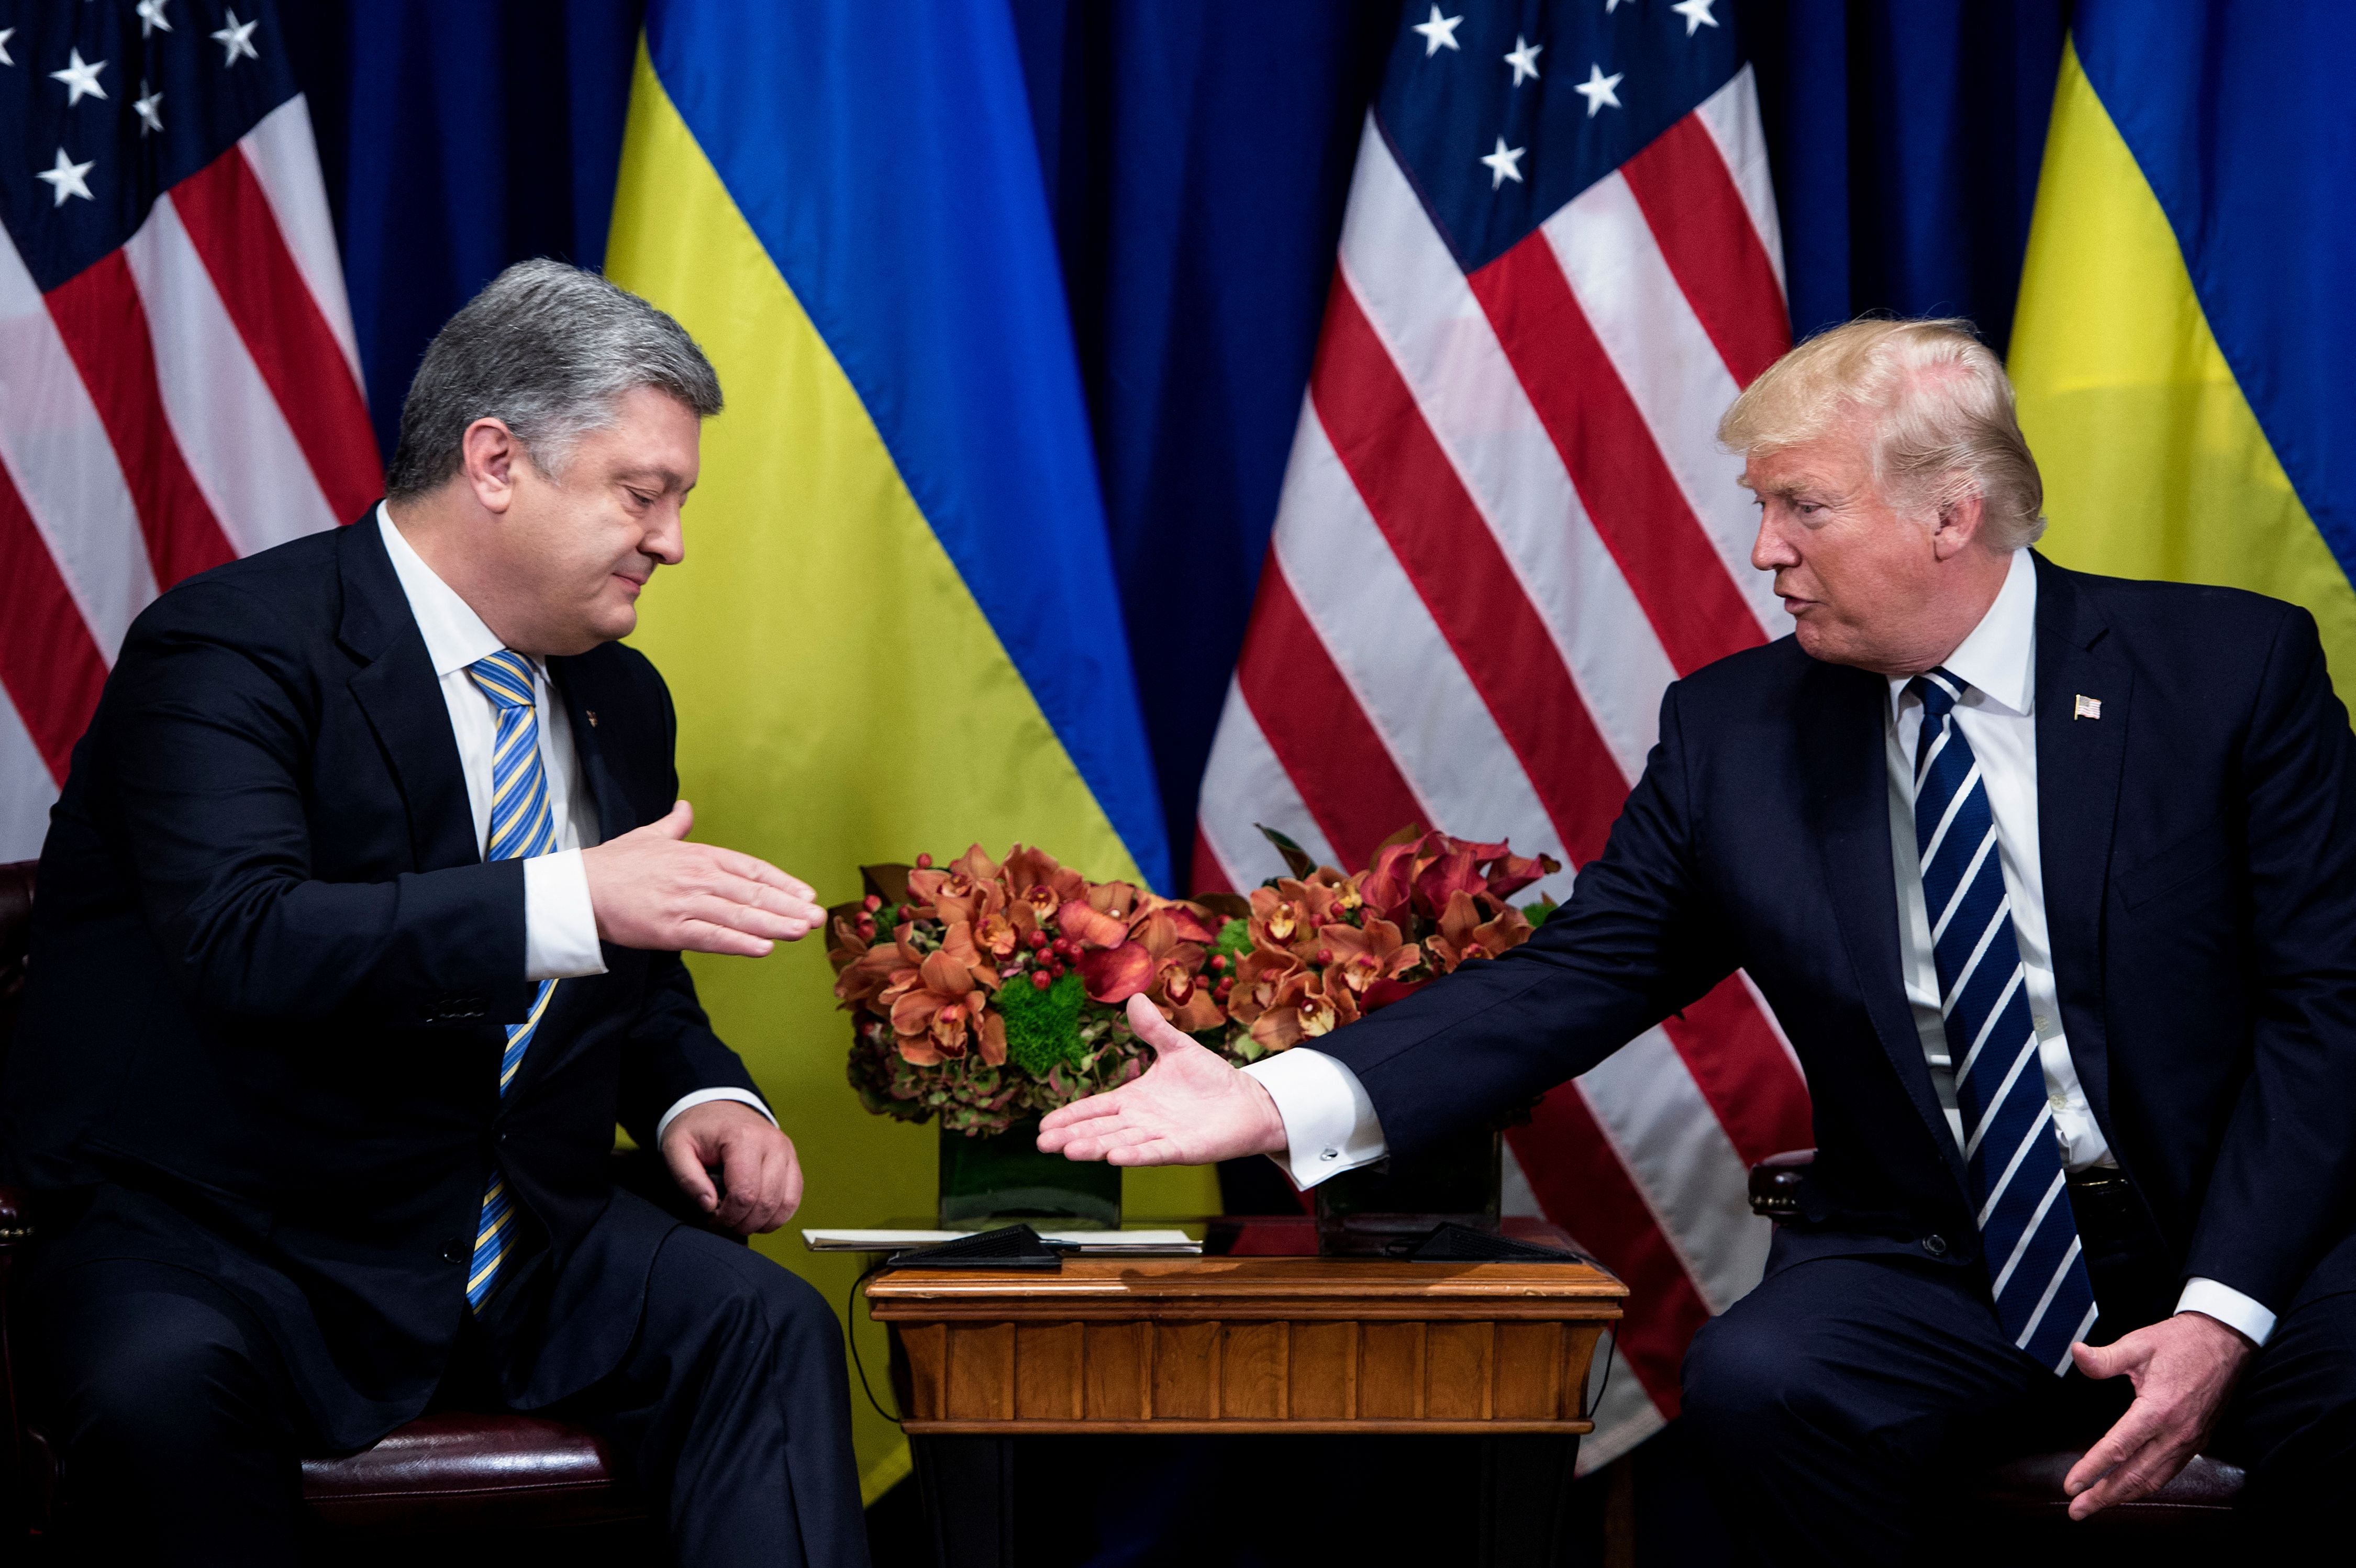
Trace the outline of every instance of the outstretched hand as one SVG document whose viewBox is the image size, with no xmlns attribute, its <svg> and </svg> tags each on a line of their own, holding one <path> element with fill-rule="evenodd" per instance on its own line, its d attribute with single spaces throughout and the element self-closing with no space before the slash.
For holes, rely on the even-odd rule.
<svg viewBox="0 0 2356 1568">
<path fill-rule="evenodd" d="M 809 886 L 755 856 L 715 845 L 687 842 L 694 819 L 689 803 L 680 800 L 665 817 L 582 853 L 582 862 L 600 940 L 620 947 L 654 950 L 689 950 L 751 957 L 766 956 L 777 941 L 794 941 L 823 925 L 824 914 Z"/>
<path fill-rule="evenodd" d="M 1061 1153 L 1072 1160 L 1103 1160 L 1114 1165 L 1201 1165 L 1258 1154 L 1281 1154 L 1288 1146 L 1284 1123 L 1266 1088 L 1172 1026 L 1144 995 L 1130 997 L 1126 1009 L 1132 1029 L 1157 1053 L 1154 1064 L 1128 1084 L 1055 1111 L 1043 1119 L 1037 1147 L 1044 1154 Z"/>
<path fill-rule="evenodd" d="M 2064 1477 L 2071 1519 L 2083 1520 L 2104 1508 L 2145 1497 L 2175 1477 L 2210 1436 L 2233 1386 L 2254 1348 L 2233 1329 L 2197 1311 L 2187 1311 L 2128 1334 L 2104 1348 L 2074 1343 L 2071 1348 L 2079 1370 L 2091 1379 L 2128 1376 L 2136 1394 L 2129 1408 Z"/>
</svg>

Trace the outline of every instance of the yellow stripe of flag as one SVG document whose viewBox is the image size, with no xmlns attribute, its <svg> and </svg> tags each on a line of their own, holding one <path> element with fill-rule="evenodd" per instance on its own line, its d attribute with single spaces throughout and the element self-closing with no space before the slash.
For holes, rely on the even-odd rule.
<svg viewBox="0 0 2356 1568">
<path fill-rule="evenodd" d="M 676 698 L 681 790 L 697 807 L 698 835 L 758 854 L 809 880 L 829 902 L 856 896 L 860 865 L 1033 842 L 1096 877 L 1139 879 L 1135 865 L 920 510 L 851 382 L 683 123 L 641 49 L 606 261 L 609 275 L 677 317 L 705 349 L 721 375 L 728 408 L 703 429 L 701 478 L 685 519 L 686 564 L 659 575 L 632 641 L 660 668 Z M 796 1141 L 810 1183 L 799 1226 L 870 1226 L 933 1213 L 937 1131 L 866 1114 L 844 1081 L 849 1023 L 836 1009 L 821 941 L 814 937 L 760 962 L 688 958 L 717 1031 L 740 1051 Z M 1126 1175 L 1126 1206 L 1142 1217 L 1217 1212 L 1215 1173 L 1177 1168 Z M 851 1413 L 869 1500 L 908 1470 L 899 1432 L 860 1402 Z M 858 1271 L 852 1256 L 808 1253 L 787 1230 L 754 1243 L 841 1303 Z M 870 1365 L 884 1359 L 880 1332 L 858 1322 Z"/>
<path fill-rule="evenodd" d="M 2168 218 L 2071 46 L 2066 51 L 2043 163 L 2009 357 L 2021 424 L 2044 473 L 2051 530 L 2042 547 L 2058 563 L 2097 573 L 2240 586 L 2301 604 L 2317 617 L 2331 670 L 2343 686 L 2356 671 L 2356 593 L 2302 505 L 2212 335 Z"/>
</svg>

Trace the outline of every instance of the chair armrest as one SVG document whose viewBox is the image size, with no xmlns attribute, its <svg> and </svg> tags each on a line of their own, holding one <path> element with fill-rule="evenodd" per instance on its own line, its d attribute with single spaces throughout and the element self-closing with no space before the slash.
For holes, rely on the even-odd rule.
<svg viewBox="0 0 2356 1568">
<path fill-rule="evenodd" d="M 0 1184 L 0 1459 L 7 1466 L 0 1477 L 0 1528 L 4 1528 L 24 1471 L 24 1439 L 16 1380 L 14 1372 L 11 1316 L 12 1269 L 16 1254 L 34 1235 L 24 1192 Z"/>
<path fill-rule="evenodd" d="M 1750 1203 L 1755 1215 L 1774 1219 L 1791 1219 L 1800 1213 L 1800 1190 L 1805 1174 L 1815 1162 L 1815 1149 L 1804 1149 L 1772 1155 L 1751 1169 L 1748 1185 Z"/>
</svg>

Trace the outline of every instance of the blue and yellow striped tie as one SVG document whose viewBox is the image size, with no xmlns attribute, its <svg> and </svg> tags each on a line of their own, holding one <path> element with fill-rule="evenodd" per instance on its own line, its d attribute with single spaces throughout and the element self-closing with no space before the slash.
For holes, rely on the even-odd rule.
<svg viewBox="0 0 2356 1568">
<path fill-rule="evenodd" d="M 555 831 L 540 748 L 532 667 L 524 656 L 504 650 L 469 664 L 466 674 L 493 704 L 497 718 L 487 859 L 528 858 L 550 853 L 555 846 Z M 513 1239 L 513 1203 L 499 1172 L 493 1170 L 484 1195 L 466 1291 L 470 1306 L 478 1309 L 493 1290 Z M 546 1010 L 556 982 L 542 980 L 527 1019 L 509 1028 L 500 1069 L 499 1091 L 505 1093 Z"/>
</svg>

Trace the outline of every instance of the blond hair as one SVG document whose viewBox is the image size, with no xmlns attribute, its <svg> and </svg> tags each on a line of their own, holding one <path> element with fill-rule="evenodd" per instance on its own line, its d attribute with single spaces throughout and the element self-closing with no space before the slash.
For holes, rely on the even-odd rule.
<svg viewBox="0 0 2356 1568">
<path fill-rule="evenodd" d="M 1982 536 L 1992 548 L 2007 552 L 2034 543 L 2044 531 L 2041 477 L 2016 419 L 2013 388 L 1995 355 L 1978 340 L 1969 321 L 1948 319 L 1861 319 L 1821 333 L 1789 350 L 1739 396 L 1719 423 L 1719 440 L 1734 452 L 1771 452 L 1809 443 L 1859 414 L 1869 422 L 1873 472 L 1903 509 L 1938 511 L 1976 494 L 1983 504 Z"/>
</svg>

